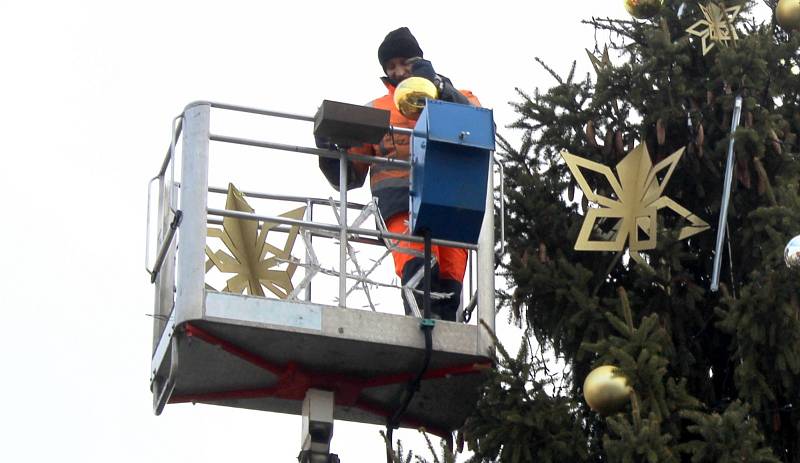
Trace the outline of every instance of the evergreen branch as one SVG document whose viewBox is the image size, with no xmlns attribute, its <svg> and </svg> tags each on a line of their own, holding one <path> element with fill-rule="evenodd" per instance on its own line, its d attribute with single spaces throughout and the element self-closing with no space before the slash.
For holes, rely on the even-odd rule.
<svg viewBox="0 0 800 463">
<path fill-rule="evenodd" d="M 627 292 L 625 290 L 621 285 L 618 289 L 618 294 L 620 298 L 620 302 L 625 320 L 631 335 L 634 331 L 632 316 L 631 312 L 630 303 L 627 296 Z"/>
<path fill-rule="evenodd" d="M 611 273 L 612 269 L 617 266 L 618 262 L 626 250 L 624 248 L 616 253 L 614 257 L 611 261 L 606 269 L 600 276 L 600 280 L 593 289 L 591 293 L 593 297 L 597 295 L 599 290 L 606 281 L 607 276 Z"/>
<path fill-rule="evenodd" d="M 538 57 L 534 57 L 535 61 L 539 63 L 558 83 L 563 85 L 565 83 L 564 82 L 557 72 L 555 71 L 550 67 L 541 59 Z"/>
<path fill-rule="evenodd" d="M 596 30 L 604 30 L 629 39 L 636 43 L 640 44 L 644 42 L 644 37 L 639 28 L 633 26 L 637 25 L 636 21 L 615 19 L 609 17 L 603 18 L 592 17 L 592 20 L 586 20 L 580 21 L 584 24 L 592 25 Z M 619 49 L 625 47 L 623 46 L 615 45 L 613 48 Z"/>
<path fill-rule="evenodd" d="M 799 62 L 800 37 L 774 25 L 758 26 L 755 21 L 736 21 L 742 36 L 736 47 L 718 47 L 706 57 L 685 36 L 685 29 L 699 18 L 698 2 L 665 2 L 658 21 L 627 21 L 593 18 L 596 52 L 604 48 L 597 39 L 602 36 L 625 63 L 583 79 L 572 68 L 561 76 L 537 60 L 556 81 L 551 89 L 526 93 L 518 89 L 517 120 L 509 127 L 521 129 L 520 142 L 512 149 L 507 139 L 497 145 L 507 148 L 508 254 L 501 267 L 511 289 L 498 300 L 511 303 L 511 318 L 530 329 L 522 357 L 500 364 L 471 425 L 485 461 L 525 460 L 531 442 L 547 447 L 553 442 L 535 427 L 549 416 L 541 391 L 558 385 L 558 370 L 544 362 L 544 351 L 533 346 L 533 337 L 566 361 L 561 380 L 584 377 L 597 362 L 617 364 L 629 378 L 637 396 L 638 419 L 624 413 L 604 420 L 572 402 L 570 410 L 582 419 L 582 441 L 593 461 L 726 461 L 702 456 L 691 449 L 714 448 L 731 438 L 709 434 L 708 438 L 688 431 L 682 412 L 699 411 L 711 423 L 701 404 L 740 399 L 754 409 L 742 421 L 759 422 L 752 435 L 765 436 L 764 445 L 750 447 L 759 452 L 770 446 L 792 463 L 800 463 L 800 445 L 796 409 L 767 410 L 792 403 L 800 384 L 800 308 L 797 273 L 788 272 L 781 263 L 783 245 L 800 227 L 800 205 L 798 147 L 800 87 L 790 68 Z M 654 147 L 654 163 L 688 143 L 688 149 L 670 183 L 669 195 L 707 219 L 718 213 L 733 93 L 745 94 L 745 122 L 737 133 L 737 180 L 729 214 L 731 262 L 737 273 L 719 295 L 706 290 L 714 240 L 709 232 L 679 242 L 675 236 L 659 234 L 657 248 L 648 252 L 652 274 L 635 265 L 619 265 L 620 255 L 575 252 L 570 242 L 582 224 L 578 205 L 567 199 L 570 180 L 557 154 L 563 149 L 591 155 L 592 160 L 608 165 L 619 162 L 621 152 L 636 140 Z M 588 120 L 598 137 L 593 145 L 584 134 Z M 579 380 L 564 390 L 577 400 Z M 731 427 L 746 442 L 750 432 Z M 759 188 L 738 187 L 756 179 Z M 679 220 L 665 217 L 671 227 Z M 676 14 L 684 3 L 686 14 Z M 734 298 L 727 292 L 735 284 Z"/>
</svg>

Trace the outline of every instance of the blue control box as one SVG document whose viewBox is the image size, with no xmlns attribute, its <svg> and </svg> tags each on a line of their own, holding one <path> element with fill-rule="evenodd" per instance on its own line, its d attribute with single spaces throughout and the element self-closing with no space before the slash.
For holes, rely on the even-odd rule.
<svg viewBox="0 0 800 463">
<path fill-rule="evenodd" d="M 477 244 L 486 206 L 487 185 L 492 153 L 495 148 L 495 136 L 492 110 L 436 100 L 428 100 L 414 130 L 411 151 L 411 188 L 410 192 L 411 230 L 417 236 L 427 229 L 433 238 Z"/>
</svg>

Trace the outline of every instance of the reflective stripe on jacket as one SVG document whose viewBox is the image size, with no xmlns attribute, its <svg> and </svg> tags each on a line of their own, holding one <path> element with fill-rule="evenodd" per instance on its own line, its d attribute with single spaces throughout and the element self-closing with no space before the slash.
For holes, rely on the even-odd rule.
<svg viewBox="0 0 800 463">
<path fill-rule="evenodd" d="M 370 184 L 372 195 L 377 198 L 379 209 L 383 217 L 387 220 L 397 214 L 409 211 L 409 169 L 383 164 L 372 164 L 353 162 L 348 170 L 348 190 L 363 185 L 368 170 L 370 174 Z M 349 149 L 351 153 L 410 161 L 410 135 L 386 134 L 378 144 L 366 144 Z M 393 102 L 395 87 L 384 78 L 388 93 L 384 96 L 370 102 L 367 106 L 390 111 L 390 124 L 395 127 L 414 128 L 416 121 L 403 116 L 395 106 Z M 331 184 L 338 189 L 338 161 L 320 158 L 320 167 Z M 473 106 L 481 106 L 478 100 L 470 91 L 460 90 Z"/>
</svg>

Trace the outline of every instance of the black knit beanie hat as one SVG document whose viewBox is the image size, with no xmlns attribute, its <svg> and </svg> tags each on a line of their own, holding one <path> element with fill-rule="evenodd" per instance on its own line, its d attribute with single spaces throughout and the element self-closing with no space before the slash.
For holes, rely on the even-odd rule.
<svg viewBox="0 0 800 463">
<path fill-rule="evenodd" d="M 390 59 L 398 57 L 406 58 L 419 57 L 423 57 L 423 52 L 415 38 L 407 27 L 402 27 L 388 33 L 378 49 L 378 56 L 381 66 L 385 71 L 385 65 Z"/>
</svg>

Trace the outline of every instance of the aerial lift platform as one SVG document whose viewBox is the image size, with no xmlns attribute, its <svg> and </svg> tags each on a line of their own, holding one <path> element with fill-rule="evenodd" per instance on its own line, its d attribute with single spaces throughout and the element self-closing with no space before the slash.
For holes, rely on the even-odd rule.
<svg viewBox="0 0 800 463">
<path fill-rule="evenodd" d="M 155 288 L 154 333 L 151 374 L 154 413 L 161 414 L 167 404 L 190 402 L 303 415 L 303 449 L 327 451 L 334 419 L 385 425 L 398 408 L 407 386 L 419 373 L 427 348 L 420 328 L 422 312 L 415 307 L 416 317 L 348 307 L 348 282 L 367 280 L 363 271 L 347 271 L 355 259 L 351 246 L 384 246 L 392 240 L 423 241 L 420 237 L 388 233 L 385 229 L 362 227 L 368 206 L 347 202 L 347 161 L 390 162 L 410 168 L 410 162 L 360 157 L 338 150 L 305 147 L 212 134 L 210 117 L 218 111 L 232 111 L 312 123 L 315 117 L 203 101 L 192 103 L 174 120 L 170 147 L 158 174 L 151 180 L 151 191 L 158 191 L 158 204 L 148 214 L 148 238 L 152 222 L 154 238 L 148 245 L 147 268 Z M 476 286 L 467 289 L 457 322 L 435 320 L 429 362 L 416 392 L 397 425 L 423 429 L 444 437 L 461 426 L 478 399 L 484 371 L 491 368 L 492 336 L 495 320 L 494 287 L 494 229 L 492 175 L 490 167 L 483 219 L 477 244 L 432 239 L 431 243 L 464 247 L 470 251 L 470 275 L 475 274 Z M 339 159 L 341 168 L 339 200 L 245 192 L 208 186 L 210 141 Z M 206 282 L 207 271 L 215 263 L 208 245 L 214 224 L 241 231 L 249 226 L 251 239 L 268 230 L 293 236 L 288 250 L 266 246 L 258 257 L 305 269 L 305 277 L 270 281 L 268 276 L 255 277 L 274 294 L 263 295 L 263 287 L 236 288 L 212 289 Z M 325 245 L 339 247 L 339 270 L 326 272 L 338 278 L 338 295 L 334 304 L 313 300 L 309 284 L 321 268 L 312 247 Z M 246 204 L 248 198 L 295 202 L 302 207 L 291 214 L 265 216 L 245 207 L 210 208 L 208 196 L 228 193 L 228 205 Z M 335 208 L 338 224 L 312 220 L 314 207 Z M 306 249 L 304 260 L 291 257 L 296 236 Z M 411 129 L 388 128 L 396 133 L 411 134 Z M 348 214 L 363 218 L 350 224 Z M 466 314 L 474 314 L 470 323 L 465 323 Z"/>
</svg>

